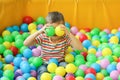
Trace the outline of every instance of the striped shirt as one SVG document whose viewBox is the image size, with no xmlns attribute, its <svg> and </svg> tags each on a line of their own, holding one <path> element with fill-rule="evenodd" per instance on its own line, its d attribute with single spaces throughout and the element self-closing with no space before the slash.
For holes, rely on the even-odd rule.
<svg viewBox="0 0 120 80">
<path fill-rule="evenodd" d="M 64 55 L 65 51 L 70 44 L 71 40 L 67 35 L 63 36 L 63 38 L 62 39 L 57 42 L 59 43 L 54 43 L 50 41 L 49 37 L 45 35 L 47 34 L 43 33 L 41 34 L 35 38 L 36 43 L 41 45 L 41 50 L 42 48 L 41 53 L 41 55 L 44 61 L 45 59 L 46 61 L 50 59 L 51 58 L 58 58 L 59 59 L 64 58 Z"/>
</svg>

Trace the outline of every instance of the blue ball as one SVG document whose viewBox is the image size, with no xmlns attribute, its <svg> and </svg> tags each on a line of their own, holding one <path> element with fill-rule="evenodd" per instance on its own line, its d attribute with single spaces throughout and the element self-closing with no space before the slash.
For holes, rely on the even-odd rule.
<svg viewBox="0 0 120 80">
<path fill-rule="evenodd" d="M 82 44 L 87 50 L 91 45 L 91 41 L 89 40 L 84 40 Z"/>
<path fill-rule="evenodd" d="M 14 66 L 14 73 L 18 68 L 19 67 Z"/>
<path fill-rule="evenodd" d="M 12 27 L 14 31 L 20 31 L 19 26 L 14 25 L 13 27 Z"/>
<path fill-rule="evenodd" d="M 25 23 L 21 25 L 20 28 L 23 32 L 28 32 L 28 24 Z"/>
<path fill-rule="evenodd" d="M 29 64 L 28 65 L 30 64 L 26 61 L 22 61 L 20 64 L 20 68 L 21 67 L 25 64 Z"/>
<path fill-rule="evenodd" d="M 113 36 L 115 35 L 113 34 L 108 34 L 109 39 Z"/>
<path fill-rule="evenodd" d="M 15 57 L 13 61 L 14 65 L 14 66 L 19 67 L 21 62 L 22 62 L 22 58 L 20 57 L 16 57 L 16 59 Z"/>
<path fill-rule="evenodd" d="M 14 56 L 12 55 L 7 55 L 5 58 L 6 63 L 10 63 L 13 62 L 14 58 Z"/>
<path fill-rule="evenodd" d="M 70 24 L 67 22 L 65 22 L 65 26 L 70 29 Z"/>
<path fill-rule="evenodd" d="M 29 73 L 31 69 L 30 65 L 25 63 L 21 66 L 20 67 L 21 71 L 24 73 Z"/>
<path fill-rule="evenodd" d="M 94 75 L 90 73 L 91 74 L 86 74 L 85 79 L 87 78 L 91 78 L 92 80 L 96 80 L 96 79 L 95 75 Z"/>
<path fill-rule="evenodd" d="M 0 69 L 2 69 L 3 65 L 3 64 L 0 60 Z"/>
<path fill-rule="evenodd" d="M 28 59 L 28 58 L 32 57 L 32 50 L 27 48 L 27 50 L 26 48 L 23 52 L 23 56 Z"/>
<path fill-rule="evenodd" d="M 90 66 L 96 70 L 96 72 L 100 72 L 101 70 L 101 66 L 99 64 L 95 63 L 94 63 Z"/>
<path fill-rule="evenodd" d="M 27 80 L 29 80 L 27 79 L 32 76 L 30 75 L 32 74 L 26 73 L 22 75 L 24 76 L 23 77 Z"/>
<path fill-rule="evenodd" d="M 97 50 L 97 47 L 96 47 L 92 45 L 88 47 L 90 48 L 87 49 L 89 49 L 93 48 Z M 98 47 L 98 49 L 99 49 L 99 48 Z"/>
<path fill-rule="evenodd" d="M 23 55 L 21 54 L 17 54 L 16 57 L 23 57 Z"/>
<path fill-rule="evenodd" d="M 14 30 L 12 27 L 8 27 L 5 29 L 11 32 L 15 31 Z"/>
<path fill-rule="evenodd" d="M 3 75 L 3 72 L 4 71 L 0 70 L 0 79 Z"/>
<path fill-rule="evenodd" d="M 114 64 L 109 64 L 107 68 L 107 72 L 110 74 L 113 70 L 116 70 L 116 65 Z"/>
<path fill-rule="evenodd" d="M 54 58 L 49 59 L 49 63 L 48 61 L 49 65 L 51 63 L 56 63 L 54 64 L 58 65 L 58 59 Z"/>
<path fill-rule="evenodd" d="M 115 35 L 120 39 L 120 32 L 117 32 Z"/>
<path fill-rule="evenodd" d="M 32 71 L 33 70 L 37 70 L 37 69 L 34 65 L 30 65 Z"/>
</svg>

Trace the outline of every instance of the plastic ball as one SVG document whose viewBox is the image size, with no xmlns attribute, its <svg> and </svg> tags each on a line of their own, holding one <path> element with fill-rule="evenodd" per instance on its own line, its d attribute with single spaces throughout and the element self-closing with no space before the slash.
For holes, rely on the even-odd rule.
<svg viewBox="0 0 120 80">
<path fill-rule="evenodd" d="M 113 49 L 113 54 L 118 57 L 120 57 L 119 51 L 120 53 L 120 47 L 115 47 L 117 48 Z"/>
<path fill-rule="evenodd" d="M 108 70 L 102 69 L 101 72 L 104 76 L 108 76 L 109 75 L 107 71 Z"/>
<path fill-rule="evenodd" d="M 64 80 L 62 76 L 57 75 L 53 77 L 53 80 Z"/>
<path fill-rule="evenodd" d="M 104 79 L 104 75 L 101 73 L 97 73 L 96 75 L 96 79 L 99 80 L 103 80 Z"/>
<path fill-rule="evenodd" d="M 31 31 L 35 29 L 35 31 L 37 27 L 36 24 L 32 23 L 31 22 L 28 26 L 28 30 Z"/>
<path fill-rule="evenodd" d="M 31 50 L 36 48 L 36 46 L 29 46 L 29 47 Z"/>
<path fill-rule="evenodd" d="M 3 64 L 0 60 L 0 70 L 3 66 Z"/>
<path fill-rule="evenodd" d="M 67 64 L 65 69 L 67 73 L 75 73 L 77 69 L 75 65 L 71 63 Z"/>
<path fill-rule="evenodd" d="M 12 25 L 13 30 L 16 31 L 20 31 L 19 26 L 14 25 L 13 27 Z"/>
<path fill-rule="evenodd" d="M 3 69 L 5 72 L 5 70 L 9 70 L 14 71 L 14 69 L 13 65 L 9 64 L 6 64 Z"/>
<path fill-rule="evenodd" d="M 0 35 L 0 44 L 2 44 L 4 40 L 3 39 Z"/>
<path fill-rule="evenodd" d="M 35 57 L 32 63 L 33 63 L 33 65 L 37 67 L 37 68 L 42 65 L 43 61 L 42 58 L 36 57 Z"/>
<path fill-rule="evenodd" d="M 86 35 L 85 34 L 81 34 L 79 38 L 79 39 L 82 43 L 83 41 L 88 39 Z"/>
<path fill-rule="evenodd" d="M 91 73 L 95 75 L 96 75 L 96 72 L 94 68 L 88 68 L 87 70 L 86 68 L 85 74 L 87 74 Z"/>
<path fill-rule="evenodd" d="M 84 80 L 94 80 L 91 78 L 87 78 Z"/>
<path fill-rule="evenodd" d="M 3 44 L 8 50 L 11 46 L 11 43 L 7 41 L 6 40 Z"/>
<path fill-rule="evenodd" d="M 118 80 L 119 74 L 120 73 L 116 70 L 115 70 L 110 73 L 110 77 L 114 80 Z"/>
<path fill-rule="evenodd" d="M 33 33 L 37 32 L 37 29 L 34 29 L 30 31 L 30 34 L 35 34 Z"/>
<path fill-rule="evenodd" d="M 25 24 L 25 23 L 20 26 L 21 31 L 26 32 L 28 32 L 28 24 Z"/>
<path fill-rule="evenodd" d="M 84 80 L 84 78 L 79 76 L 74 79 L 76 80 Z"/>
<path fill-rule="evenodd" d="M 49 63 L 51 64 L 48 64 L 47 68 L 50 73 L 56 72 L 55 71 L 57 67 L 58 66 L 54 63 Z"/>
<path fill-rule="evenodd" d="M 23 76 L 26 80 L 30 77 L 31 77 L 31 74 L 28 73 L 24 73 Z"/>
<path fill-rule="evenodd" d="M 52 80 L 52 78 L 50 74 L 46 72 L 42 74 L 40 80 Z"/>
<path fill-rule="evenodd" d="M 32 77 L 28 78 L 28 80 L 36 80 L 36 78 L 35 77 Z"/>
<path fill-rule="evenodd" d="M 6 49 L 6 47 L 2 44 L 0 44 L 0 54 L 2 54 Z"/>
<path fill-rule="evenodd" d="M 37 76 L 37 72 L 35 70 L 31 70 L 30 72 L 31 76 L 36 77 Z"/>
<path fill-rule="evenodd" d="M 48 63 L 56 63 L 54 64 L 58 65 L 58 59 L 54 58 L 50 58 L 52 59 L 49 59 Z"/>
<path fill-rule="evenodd" d="M 78 76 L 84 77 L 85 74 L 83 70 L 81 69 L 79 69 L 75 72 L 75 76 L 79 77 Z"/>
<path fill-rule="evenodd" d="M 23 53 L 26 48 L 27 50 L 27 47 L 26 46 L 22 46 L 20 49 L 20 53 Z"/>
<path fill-rule="evenodd" d="M 113 34 L 115 34 L 119 31 L 116 29 L 112 29 L 111 32 Z"/>
<path fill-rule="evenodd" d="M 25 23 L 29 24 L 33 22 L 33 18 L 30 16 L 25 16 L 23 19 L 23 23 Z"/>
<path fill-rule="evenodd" d="M 13 31 L 12 34 L 11 34 L 14 39 L 15 39 L 16 36 L 20 34 L 18 31 Z"/>
<path fill-rule="evenodd" d="M 4 57 L 8 55 L 13 55 L 13 52 L 12 51 L 8 49 L 9 50 L 5 50 L 3 54 Z"/>
<path fill-rule="evenodd" d="M 95 75 L 94 75 L 90 73 L 86 75 L 85 78 L 85 80 L 86 80 L 86 78 L 91 78 L 92 80 L 96 80 L 96 79 Z"/>
<path fill-rule="evenodd" d="M 11 80 L 9 78 L 5 77 L 1 77 L 0 80 Z"/>
<path fill-rule="evenodd" d="M 3 37 L 4 41 L 12 42 L 13 40 L 12 35 L 7 35 Z"/>
<path fill-rule="evenodd" d="M 58 36 L 63 36 L 65 33 L 64 29 L 63 31 L 61 27 L 63 25 L 60 25 L 56 27 L 55 30 L 55 34 Z"/>
<path fill-rule="evenodd" d="M 54 26 L 49 26 L 49 27 L 45 29 L 45 32 L 47 36 L 54 36 L 55 34 L 55 30 Z"/>
<path fill-rule="evenodd" d="M 13 62 L 14 58 L 14 56 L 12 55 L 7 55 L 5 58 L 5 62 L 8 63 L 9 63 Z"/>
<path fill-rule="evenodd" d="M 110 77 L 106 77 L 102 80 L 112 80 L 112 78 Z"/>
<path fill-rule="evenodd" d="M 104 56 L 111 55 L 112 54 L 112 50 L 109 48 L 104 48 L 102 51 L 102 55 Z"/>
<path fill-rule="evenodd" d="M 84 40 L 82 44 L 84 47 L 88 49 L 91 45 L 91 41 L 89 40 Z"/>
<path fill-rule="evenodd" d="M 19 67 L 21 62 L 22 62 L 22 58 L 20 57 L 15 57 L 13 61 L 14 65 L 14 66 Z"/>
<path fill-rule="evenodd" d="M 118 44 L 119 40 L 120 39 L 116 36 L 112 36 L 110 39 L 110 43 L 117 44 Z"/>
<path fill-rule="evenodd" d="M 56 75 L 64 76 L 66 72 L 64 68 L 65 67 L 57 67 L 55 71 Z"/>
<path fill-rule="evenodd" d="M 69 45 L 66 51 L 66 53 L 69 53 L 73 51 L 72 47 L 70 46 Z"/>
<path fill-rule="evenodd" d="M 24 41 L 30 34 L 26 32 L 25 32 L 22 34 Z"/>
<path fill-rule="evenodd" d="M 90 66 L 96 70 L 96 72 L 100 72 L 101 70 L 101 66 L 99 64 L 95 63 L 94 63 Z"/>
<path fill-rule="evenodd" d="M 68 54 L 65 55 L 65 62 L 70 63 L 74 61 L 74 56 L 73 55 L 68 53 Z"/>
<path fill-rule="evenodd" d="M 70 30 L 72 34 L 76 35 L 78 31 L 78 28 L 75 26 L 73 26 L 73 28 L 72 26 Z"/>
<path fill-rule="evenodd" d="M 115 70 L 116 70 L 116 65 L 114 64 L 110 64 L 109 66 L 108 64 L 107 71 L 109 73 L 110 73 Z"/>
<path fill-rule="evenodd" d="M 18 48 L 14 47 L 16 46 L 11 46 L 10 49 L 13 53 L 13 54 L 15 57 L 18 53 Z"/>
<path fill-rule="evenodd" d="M 21 69 L 23 73 L 29 73 L 31 68 L 29 64 L 27 63 L 22 63 L 24 64 L 20 65 L 20 69 Z"/>
<path fill-rule="evenodd" d="M 104 59 L 100 61 L 101 68 L 105 68 L 103 69 L 107 68 L 107 67 L 110 63 L 108 59 Z"/>
<path fill-rule="evenodd" d="M 11 80 L 13 80 L 14 76 L 14 74 L 12 70 L 5 70 L 3 74 L 3 76 L 4 76 L 10 79 Z"/>
<path fill-rule="evenodd" d="M 45 17 L 38 17 L 36 22 L 38 23 L 36 24 L 43 24 L 43 26 L 46 22 L 44 18 Z"/>
<path fill-rule="evenodd" d="M 37 57 L 41 55 L 41 50 L 40 50 L 36 48 L 31 51 L 33 52 L 32 55 L 36 57 Z"/>
<path fill-rule="evenodd" d="M 119 72 L 120 72 L 120 62 L 119 62 L 116 67 Z"/>
<path fill-rule="evenodd" d="M 18 39 L 18 40 L 15 41 L 15 45 L 17 48 L 21 48 L 23 45 L 23 40 Z"/>
<path fill-rule="evenodd" d="M 37 25 L 37 30 L 39 30 L 40 29 L 44 27 L 42 26 L 44 25 L 41 24 Z"/>
<path fill-rule="evenodd" d="M 110 30 L 106 28 L 107 29 L 102 30 L 108 34 L 110 33 Z"/>
<path fill-rule="evenodd" d="M 84 65 L 80 65 L 79 68 L 79 69 L 83 69 L 81 70 L 86 71 L 88 67 L 87 66 L 83 64 Z"/>
<path fill-rule="evenodd" d="M 96 54 L 88 54 L 87 57 L 87 61 L 92 62 L 96 62 L 97 58 L 95 55 Z"/>
<path fill-rule="evenodd" d="M 70 24 L 67 22 L 65 22 L 65 26 L 70 29 Z"/>
<path fill-rule="evenodd" d="M 96 54 L 96 49 L 95 48 L 92 48 L 88 49 L 88 54 L 89 54 L 91 53 Z"/>
<path fill-rule="evenodd" d="M 98 40 L 93 40 L 92 43 L 92 45 L 98 47 L 100 45 L 100 41 Z"/>
<path fill-rule="evenodd" d="M 5 29 L 2 33 L 2 35 L 3 37 L 7 35 L 10 35 L 11 34 L 10 31 L 6 30 Z"/>
<path fill-rule="evenodd" d="M 100 33 L 100 29 L 99 28 L 96 28 L 92 29 L 90 33 L 91 33 L 93 37 L 93 35 L 98 35 Z"/>
<path fill-rule="evenodd" d="M 73 76 L 67 76 L 65 80 L 75 80 L 75 77 Z"/>
<path fill-rule="evenodd" d="M 8 27 L 5 29 L 11 32 L 13 32 L 14 31 L 12 27 Z"/>
<path fill-rule="evenodd" d="M 60 66 L 66 67 L 67 63 L 65 62 L 60 62 L 59 65 Z"/>
<path fill-rule="evenodd" d="M 26 58 L 28 58 L 32 57 L 32 50 L 28 49 L 25 49 L 23 53 L 23 56 Z"/>
</svg>

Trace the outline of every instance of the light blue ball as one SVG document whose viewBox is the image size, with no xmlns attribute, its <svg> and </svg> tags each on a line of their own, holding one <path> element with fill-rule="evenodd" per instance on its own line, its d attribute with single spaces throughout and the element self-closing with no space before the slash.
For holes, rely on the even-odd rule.
<svg viewBox="0 0 120 80">
<path fill-rule="evenodd" d="M 53 62 L 54 63 L 57 65 L 58 65 L 58 59 L 54 58 L 49 59 L 49 63 L 48 61 L 49 64 Z"/>
<path fill-rule="evenodd" d="M 114 64 L 110 64 L 109 66 L 108 64 L 107 71 L 109 74 L 114 70 L 116 70 L 116 65 Z"/>
<path fill-rule="evenodd" d="M 28 32 L 28 24 L 25 23 L 21 25 L 20 28 L 23 32 Z"/>
<path fill-rule="evenodd" d="M 70 29 L 70 24 L 67 22 L 65 22 L 65 26 Z"/>
<path fill-rule="evenodd" d="M 92 80 L 96 80 L 96 79 L 95 75 L 94 75 L 90 73 L 91 74 L 86 74 L 85 79 L 87 78 L 91 78 Z"/>
<path fill-rule="evenodd" d="M 8 55 L 6 56 L 5 57 L 5 61 L 6 63 L 10 63 L 13 62 L 14 58 L 14 56 L 12 55 Z"/>
<path fill-rule="evenodd" d="M 87 49 L 89 49 L 93 48 L 97 50 L 97 47 L 96 47 L 92 45 L 88 47 L 90 48 Z"/>
<path fill-rule="evenodd" d="M 0 78 L 0 80 L 11 80 L 8 78 L 3 76 L 3 77 Z"/>
<path fill-rule="evenodd" d="M 5 29 L 11 32 L 15 31 L 14 30 L 12 27 L 8 27 Z"/>
<path fill-rule="evenodd" d="M 115 35 L 113 34 L 108 34 L 109 39 L 113 36 Z"/>
<path fill-rule="evenodd" d="M 120 32 L 117 32 L 115 35 L 120 39 Z"/>
<path fill-rule="evenodd" d="M 16 59 L 15 57 L 13 61 L 14 65 L 14 66 L 19 67 L 21 62 L 22 62 L 22 58 L 20 57 L 16 57 Z"/>
<path fill-rule="evenodd" d="M 37 70 L 37 68 L 32 64 L 30 65 L 31 69 L 32 70 Z"/>
<path fill-rule="evenodd" d="M 101 66 L 99 64 L 95 63 L 94 63 L 90 66 L 96 70 L 96 72 L 100 72 L 101 70 Z"/>
<path fill-rule="evenodd" d="M 21 71 L 24 73 L 29 73 L 31 69 L 29 64 L 25 64 L 27 63 L 23 64 L 24 65 L 20 66 Z"/>
<path fill-rule="evenodd" d="M 28 59 L 28 58 L 32 57 L 32 50 L 27 48 L 27 49 L 24 50 L 23 55 L 24 57 Z"/>
<path fill-rule="evenodd" d="M 17 69 L 18 71 L 18 67 L 14 66 L 14 73 Z"/>
<path fill-rule="evenodd" d="M 23 57 L 23 55 L 21 54 L 17 54 L 16 57 Z"/>
<path fill-rule="evenodd" d="M 14 25 L 13 27 L 12 27 L 14 31 L 20 31 L 19 26 Z"/>
<path fill-rule="evenodd" d="M 21 76 L 22 77 L 17 78 L 17 80 L 27 80 L 25 78 Z"/>
<path fill-rule="evenodd" d="M 91 41 L 89 40 L 84 40 L 82 44 L 87 50 L 91 45 Z"/>
<path fill-rule="evenodd" d="M 25 64 L 29 64 L 28 65 L 30 64 L 26 61 L 22 61 L 20 64 L 20 68 L 21 67 Z"/>
<path fill-rule="evenodd" d="M 30 77 L 31 77 L 31 74 L 29 73 L 24 73 L 23 76 L 26 80 Z"/>
</svg>

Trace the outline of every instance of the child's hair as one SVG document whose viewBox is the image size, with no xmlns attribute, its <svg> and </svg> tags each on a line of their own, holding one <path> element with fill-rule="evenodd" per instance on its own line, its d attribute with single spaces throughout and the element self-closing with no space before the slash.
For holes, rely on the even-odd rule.
<svg viewBox="0 0 120 80">
<path fill-rule="evenodd" d="M 62 21 L 64 25 L 65 21 L 64 23 L 64 18 L 62 14 L 62 13 L 56 11 L 54 12 L 49 12 L 47 18 L 46 16 L 46 21 L 49 23 L 54 23 Z"/>
</svg>

